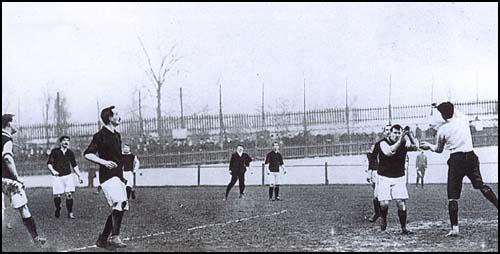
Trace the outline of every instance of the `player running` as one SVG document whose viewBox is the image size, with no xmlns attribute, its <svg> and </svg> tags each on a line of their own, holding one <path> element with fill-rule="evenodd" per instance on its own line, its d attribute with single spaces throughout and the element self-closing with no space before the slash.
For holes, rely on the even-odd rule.
<svg viewBox="0 0 500 254">
<path fill-rule="evenodd" d="M 111 214 L 108 217 L 103 232 L 99 236 L 95 246 L 102 248 L 110 249 L 126 247 L 119 235 L 122 222 L 123 215 L 129 208 L 126 191 L 125 179 L 123 177 L 123 168 L 121 148 L 121 138 L 120 134 L 116 129 L 122 120 L 113 106 L 101 110 L 101 118 L 104 124 L 103 128 L 94 135 L 92 140 L 88 147 L 84 153 L 86 159 L 100 165 L 99 170 L 99 181 L 108 203 L 112 210 Z"/>
<path fill-rule="evenodd" d="M 477 155 L 474 153 L 471 133 L 467 116 L 455 110 L 453 104 L 449 102 L 445 102 L 438 105 L 437 108 L 445 122 L 444 124 L 439 127 L 436 138 L 437 145 L 433 145 L 427 142 L 422 142 L 420 148 L 426 150 L 430 150 L 437 153 L 442 153 L 445 147 L 450 151 L 450 156 L 447 162 L 448 166 L 447 194 L 448 198 L 448 206 L 451 225 L 451 230 L 446 236 L 459 236 L 458 215 L 458 202 L 461 194 L 463 179 L 466 175 L 470 180 L 474 189 L 479 189 L 484 196 L 498 209 L 498 201 L 497 197 L 491 188 L 483 183 L 482 177 L 480 171 L 480 164 Z"/>
<path fill-rule="evenodd" d="M 408 234 L 411 232 L 406 229 L 407 213 L 406 200 L 409 198 L 406 186 L 405 171 L 405 160 L 408 151 L 416 151 L 418 148 L 418 141 L 413 138 L 408 128 L 403 129 L 400 125 L 396 124 L 391 127 L 391 132 L 388 138 L 379 143 L 378 153 L 379 165 L 378 171 L 377 196 L 380 202 L 381 226 L 381 230 L 385 232 L 387 225 L 387 218 L 389 205 L 391 200 L 395 200 L 398 207 L 398 215 L 401 226 L 402 234 Z"/>
<path fill-rule="evenodd" d="M 4 114 L 2 117 L 2 192 L 10 199 L 12 207 L 20 212 L 23 222 L 35 243 L 42 245 L 46 243 L 46 239 L 39 236 L 37 232 L 35 221 L 31 214 L 27 204 L 28 200 L 24 189 L 25 187 L 23 183 L 19 179 L 13 155 L 13 141 L 12 137 L 17 131 L 12 123 L 14 114 Z M 4 208 L 5 204 L 2 204 L 2 208 Z M 2 215 L 4 212 L 2 209 Z"/>
<path fill-rule="evenodd" d="M 54 202 L 56 208 L 55 213 L 56 218 L 60 217 L 61 204 L 62 200 L 61 197 L 65 192 L 66 200 L 66 206 L 68 214 L 68 218 L 75 219 L 73 212 L 73 195 L 75 191 L 75 184 L 72 172 L 72 168 L 78 177 L 78 181 L 81 185 L 83 182 L 73 151 L 69 148 L 70 136 L 63 136 L 59 138 L 60 147 L 52 150 L 48 158 L 47 166 L 53 176 L 52 179 Z"/>
<path fill-rule="evenodd" d="M 126 187 L 127 197 L 129 200 L 131 196 L 133 200 L 134 199 L 136 198 L 134 186 L 133 187 L 134 181 L 134 177 L 136 173 L 140 166 L 140 162 L 137 157 L 137 156 L 130 152 L 130 147 L 128 144 L 124 144 L 123 147 L 122 151 L 123 161 L 123 175 L 126 180 L 127 180 Z"/>
<path fill-rule="evenodd" d="M 268 180 L 269 186 L 269 200 L 274 201 L 280 201 L 279 193 L 280 175 L 281 175 L 280 168 L 284 175 L 286 172 L 284 166 L 283 158 L 279 150 L 279 146 L 278 142 L 273 142 L 273 151 L 269 152 L 266 156 L 265 165 L 269 164 L 267 171 Z M 274 200 L 273 197 L 273 191 L 274 193 Z"/>
</svg>

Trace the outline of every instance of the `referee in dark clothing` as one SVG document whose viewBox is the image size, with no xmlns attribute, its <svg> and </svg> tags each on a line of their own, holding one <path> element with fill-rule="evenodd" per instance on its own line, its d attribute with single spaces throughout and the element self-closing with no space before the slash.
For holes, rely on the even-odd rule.
<svg viewBox="0 0 500 254">
<path fill-rule="evenodd" d="M 96 242 L 96 246 L 102 248 L 111 249 L 116 247 L 121 248 L 127 246 L 119 237 L 122 220 L 125 211 L 128 210 L 128 205 L 125 182 L 123 175 L 122 150 L 121 135 L 115 128 L 120 124 L 121 120 L 114 106 L 102 109 L 101 118 L 104 124 L 103 128 L 94 135 L 90 144 L 84 153 L 86 159 L 100 165 L 99 170 L 99 181 L 109 206 L 111 207 L 112 212 L 108 217 L 103 231 Z"/>
<path fill-rule="evenodd" d="M 433 145 L 426 142 L 422 142 L 420 149 L 429 150 L 438 153 L 442 153 L 445 147 L 450 150 L 450 157 L 447 162 L 448 166 L 448 173 L 447 188 L 449 213 L 452 229 L 446 236 L 459 236 L 458 215 L 458 202 L 461 192 L 463 179 L 466 175 L 470 180 L 474 189 L 479 189 L 486 199 L 489 200 L 498 210 L 498 201 L 497 197 L 491 188 L 484 184 L 481 176 L 479 159 L 473 150 L 473 144 L 467 116 L 460 113 L 454 110 L 454 105 L 449 102 L 445 102 L 438 105 L 437 108 L 445 122 L 438 130 L 437 135 L 437 144 Z"/>
<path fill-rule="evenodd" d="M 246 170 L 252 160 L 248 154 L 243 152 L 244 148 L 242 145 L 238 145 L 236 152 L 232 154 L 230 161 L 229 169 L 231 176 L 231 180 L 227 187 L 224 200 L 227 200 L 230 191 L 237 181 L 239 181 L 239 189 L 240 193 L 239 198 L 243 198 L 244 196 L 245 182 L 244 184 L 245 178 L 244 178 Z"/>
</svg>

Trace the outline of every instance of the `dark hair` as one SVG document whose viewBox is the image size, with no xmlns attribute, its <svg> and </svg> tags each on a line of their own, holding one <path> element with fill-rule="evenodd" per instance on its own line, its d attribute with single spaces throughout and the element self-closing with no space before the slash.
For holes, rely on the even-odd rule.
<svg viewBox="0 0 500 254">
<path fill-rule="evenodd" d="M 402 126 L 398 124 L 396 124 L 392 126 L 390 130 L 391 132 L 395 129 L 400 130 L 402 130 Z"/>
<path fill-rule="evenodd" d="M 100 114 L 101 119 L 105 125 L 109 124 L 110 122 L 109 118 L 113 116 L 114 114 L 112 110 L 116 107 L 115 106 L 111 106 L 106 108 L 101 111 L 101 116 Z"/>
<path fill-rule="evenodd" d="M 61 136 L 59 139 L 59 142 L 61 142 L 65 139 L 71 140 L 69 136 L 63 135 L 65 136 Z"/>
<path fill-rule="evenodd" d="M 278 144 L 280 143 L 276 141 L 271 144 L 274 146 L 274 144 L 280 145 Z"/>
<path fill-rule="evenodd" d="M 446 102 L 442 103 L 437 106 L 437 110 L 440 112 L 442 116 L 445 120 L 448 119 L 452 118 L 454 111 L 454 105 L 450 102 Z"/>
<path fill-rule="evenodd" d="M 237 147 L 241 147 L 244 148 L 244 147 L 242 144 L 238 144 Z"/>
<path fill-rule="evenodd" d="M 130 146 L 130 145 L 126 143 L 127 144 L 123 144 L 123 146 L 131 147 Z"/>
<path fill-rule="evenodd" d="M 13 120 L 13 116 L 15 115 L 12 114 L 6 114 L 2 115 L 2 129 L 7 127 Z"/>
</svg>

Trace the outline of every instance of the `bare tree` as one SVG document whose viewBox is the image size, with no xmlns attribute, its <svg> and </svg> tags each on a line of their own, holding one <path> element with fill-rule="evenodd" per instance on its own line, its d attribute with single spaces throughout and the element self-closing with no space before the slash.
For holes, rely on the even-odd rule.
<svg viewBox="0 0 500 254">
<path fill-rule="evenodd" d="M 166 74 L 170 72 L 173 68 L 176 62 L 178 62 L 180 58 L 174 55 L 175 45 L 171 48 L 168 54 L 161 56 L 162 60 L 157 72 L 154 71 L 150 56 L 149 55 L 140 37 L 138 37 L 140 43 L 145 55 L 147 59 L 149 71 L 148 72 L 150 76 L 152 82 L 155 88 L 156 92 L 157 108 L 156 107 L 157 123 L 157 128 L 158 134 L 161 138 L 163 132 L 161 130 L 161 122 L 162 116 L 161 107 L 162 89 L 165 84 L 166 78 Z"/>
</svg>

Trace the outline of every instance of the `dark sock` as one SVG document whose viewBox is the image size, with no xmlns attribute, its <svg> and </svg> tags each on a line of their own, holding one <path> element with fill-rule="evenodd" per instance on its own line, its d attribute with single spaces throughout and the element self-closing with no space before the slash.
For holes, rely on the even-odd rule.
<svg viewBox="0 0 500 254">
<path fill-rule="evenodd" d="M 380 214 L 383 219 L 386 219 L 388 214 L 388 207 L 386 206 L 380 206 Z"/>
<path fill-rule="evenodd" d="M 274 189 L 275 194 L 275 198 L 278 198 L 279 196 L 279 186 L 276 186 Z"/>
<path fill-rule="evenodd" d="M 61 197 L 54 197 L 54 202 L 56 209 L 56 210 L 60 210 L 61 208 L 61 201 L 62 203 Z"/>
<path fill-rule="evenodd" d="M 232 188 L 228 186 L 226 189 L 225 197 L 227 198 L 231 189 Z"/>
<path fill-rule="evenodd" d="M 273 191 L 274 187 L 269 187 L 269 199 L 272 199 L 274 190 Z"/>
<path fill-rule="evenodd" d="M 128 186 L 126 187 L 127 199 L 130 199 L 131 194 L 132 190 L 131 187 Z"/>
<path fill-rule="evenodd" d="M 68 213 L 72 213 L 73 205 L 73 200 L 72 198 L 70 199 L 66 199 L 66 205 Z"/>
<path fill-rule="evenodd" d="M 109 235 L 110 235 L 113 228 L 113 226 L 112 215 L 109 215 L 105 224 L 105 225 L 104 229 L 102 233 L 102 237 L 103 239 L 107 239 Z"/>
<path fill-rule="evenodd" d="M 124 211 L 121 211 L 113 210 L 112 215 L 113 224 L 112 231 L 112 235 L 115 236 L 120 234 L 120 232 L 121 224 L 124 213 Z"/>
<path fill-rule="evenodd" d="M 28 217 L 30 218 L 23 218 L 23 223 L 26 227 L 30 234 L 33 239 L 37 237 L 38 235 L 36 229 L 36 225 L 34 220 L 33 217 Z"/>
<path fill-rule="evenodd" d="M 498 200 L 495 194 L 489 186 L 485 185 L 481 188 L 481 190 L 482 194 L 493 204 L 494 204 L 497 209 L 498 209 Z"/>
<path fill-rule="evenodd" d="M 458 202 L 454 200 L 453 201 L 449 201 L 449 202 L 448 206 L 449 210 L 450 221 L 452 226 L 458 226 Z"/>
<path fill-rule="evenodd" d="M 241 195 L 245 194 L 244 193 L 245 185 L 244 184 L 240 182 L 239 185 L 240 196 Z"/>
<path fill-rule="evenodd" d="M 401 226 L 402 229 L 406 229 L 407 215 L 407 211 L 405 210 L 398 210 L 398 215 Z"/>
<path fill-rule="evenodd" d="M 379 216 L 380 216 L 380 203 L 377 198 L 374 198 L 373 200 L 374 210 L 375 214 Z"/>
</svg>

